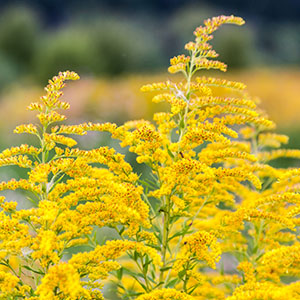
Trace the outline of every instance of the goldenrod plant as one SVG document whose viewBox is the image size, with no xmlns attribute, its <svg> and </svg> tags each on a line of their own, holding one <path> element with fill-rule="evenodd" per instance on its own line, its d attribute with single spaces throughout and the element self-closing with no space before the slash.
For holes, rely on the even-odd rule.
<svg viewBox="0 0 300 300">
<path fill-rule="evenodd" d="M 28 176 L 19 180 L 13 179 L 0 183 L 1 191 L 22 189 L 33 205 L 28 209 L 18 209 L 18 203 L 1 197 L 0 228 L 0 299 L 55 300 L 104 299 L 105 285 L 116 288 L 115 299 L 158 300 L 226 299 L 230 300 L 263 299 L 300 299 L 300 245 L 299 241 L 300 209 L 300 168 L 280 169 L 272 167 L 268 162 L 279 157 L 300 157 L 300 150 L 281 150 L 280 146 L 289 140 L 286 136 L 274 133 L 275 124 L 257 107 L 257 100 L 249 95 L 243 83 L 202 76 L 202 71 L 212 69 L 226 71 L 226 64 L 215 59 L 218 55 L 209 43 L 213 33 L 223 24 L 244 25 L 243 19 L 235 16 L 219 16 L 207 20 L 194 31 L 195 40 L 184 45 L 189 55 L 180 55 L 171 59 L 170 73 L 182 72 L 182 82 L 166 81 L 143 86 L 141 91 L 154 93 L 153 102 L 166 102 L 171 106 L 168 111 L 154 114 L 153 122 L 143 120 L 129 121 L 120 126 L 110 123 L 86 123 L 78 125 L 64 125 L 60 123 L 67 118 L 58 111 L 69 108 L 69 104 L 61 100 L 65 80 L 76 80 L 80 77 L 74 72 L 63 72 L 49 81 L 45 95 L 37 102 L 31 103 L 28 108 L 37 111 L 38 124 L 19 125 L 14 132 L 36 136 L 39 146 L 22 145 L 4 150 L 0 155 L 0 167 L 13 165 L 26 169 Z M 91 131 L 107 132 L 135 154 L 138 163 L 147 165 L 146 174 L 136 174 L 123 155 L 108 147 L 86 150 L 78 149 L 72 135 L 84 135 Z M 108 227 L 115 232 L 118 237 L 99 244 L 95 232 Z"/>
</svg>

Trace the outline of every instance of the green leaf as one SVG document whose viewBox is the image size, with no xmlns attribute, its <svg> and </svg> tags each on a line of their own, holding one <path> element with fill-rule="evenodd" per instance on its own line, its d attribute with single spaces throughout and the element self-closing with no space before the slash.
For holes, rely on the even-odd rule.
<svg viewBox="0 0 300 300">
<path fill-rule="evenodd" d="M 136 251 L 134 251 L 134 256 L 133 257 L 136 262 L 139 256 L 138 252 Z"/>
<path fill-rule="evenodd" d="M 172 288 L 180 281 L 178 280 L 180 279 L 176 278 L 167 283 L 166 288 Z"/>
<path fill-rule="evenodd" d="M 179 128 L 183 129 L 185 127 L 184 118 L 181 118 L 179 125 Z"/>
<path fill-rule="evenodd" d="M 25 266 L 22 267 L 33 272 L 37 274 L 45 275 L 45 273 L 41 271 L 37 270 L 35 270 L 31 268 L 30 267 L 25 265 Z"/>
<path fill-rule="evenodd" d="M 147 255 L 145 259 L 145 264 L 143 266 L 143 270 L 146 274 L 148 272 L 148 268 L 150 264 L 150 262 L 151 264 L 153 260 L 151 258 L 151 261 Z"/>
<path fill-rule="evenodd" d="M 252 250 L 252 254 L 256 254 L 258 250 L 259 245 L 255 245 Z"/>
<path fill-rule="evenodd" d="M 166 145 L 167 151 L 170 157 L 174 159 L 175 157 L 173 154 L 170 150 L 168 146 L 169 145 Z"/>
<path fill-rule="evenodd" d="M 122 268 L 118 269 L 116 273 L 117 273 L 117 276 L 118 280 L 122 280 L 123 274 L 123 267 L 120 267 Z"/>
<path fill-rule="evenodd" d="M 151 247 L 159 251 L 161 251 L 161 247 L 156 245 L 151 245 Z"/>
<path fill-rule="evenodd" d="M 131 298 L 132 297 L 136 297 L 143 294 L 144 293 L 139 292 L 129 291 L 128 294 L 130 297 Z"/>
<path fill-rule="evenodd" d="M 150 277 L 148 276 L 147 275 L 147 279 L 153 283 L 156 284 L 156 281 Z"/>
<path fill-rule="evenodd" d="M 146 285 L 139 281 L 139 283 L 143 288 L 145 291 L 149 291 L 148 290 L 146 286 Z"/>
<path fill-rule="evenodd" d="M 160 282 L 153 288 L 155 289 L 162 285 L 163 283 L 164 285 L 164 281 Z"/>
<path fill-rule="evenodd" d="M 188 231 L 189 230 L 182 230 L 184 231 L 178 232 L 173 235 L 168 239 L 169 241 L 176 237 L 181 236 L 192 233 L 193 231 L 192 230 Z"/>
<path fill-rule="evenodd" d="M 190 294 L 192 294 L 194 291 L 199 285 L 200 284 L 196 284 L 195 286 L 191 288 L 188 292 Z"/>
<path fill-rule="evenodd" d="M 120 237 L 121 236 L 125 229 L 124 225 L 120 230 L 119 233 Z"/>
<path fill-rule="evenodd" d="M 125 290 L 124 286 L 122 284 L 115 282 L 117 283 L 115 283 L 117 287 L 122 288 L 120 289 Z"/>
<path fill-rule="evenodd" d="M 224 263 L 225 262 L 221 261 L 220 275 L 222 275 L 223 276 L 225 272 L 224 271 Z"/>
<path fill-rule="evenodd" d="M 143 184 L 143 185 L 149 187 L 147 188 L 153 189 L 153 186 L 152 186 L 148 183 L 145 181 L 140 179 L 139 182 Z"/>
<path fill-rule="evenodd" d="M 178 273 L 178 277 L 181 279 L 183 279 L 184 275 L 186 274 L 186 270 L 183 270 Z"/>
<path fill-rule="evenodd" d="M 255 261 L 257 261 L 266 253 L 262 252 L 261 254 L 256 257 Z"/>
<path fill-rule="evenodd" d="M 156 278 L 156 274 L 154 270 L 151 270 L 151 274 L 152 278 Z M 151 281 L 152 281 L 152 280 L 151 279 Z"/>
<path fill-rule="evenodd" d="M 172 268 L 170 265 L 169 267 L 166 267 L 160 268 L 161 273 L 163 271 L 166 271 Z"/>
</svg>

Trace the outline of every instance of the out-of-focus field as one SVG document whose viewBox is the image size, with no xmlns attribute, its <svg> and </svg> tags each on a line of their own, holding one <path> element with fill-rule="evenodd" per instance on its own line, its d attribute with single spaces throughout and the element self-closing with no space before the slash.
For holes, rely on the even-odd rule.
<svg viewBox="0 0 300 300">
<path fill-rule="evenodd" d="M 151 102 L 152 95 L 140 92 L 140 87 L 144 84 L 160 81 L 168 79 L 174 80 L 174 75 L 164 74 L 145 76 L 147 75 L 130 76 L 111 80 L 91 78 L 83 78 L 79 81 L 75 82 L 69 82 L 65 90 L 64 98 L 71 103 L 71 109 L 66 112 L 69 122 L 76 123 L 89 121 L 98 122 L 104 122 L 109 121 L 121 123 L 127 120 L 141 118 L 151 119 L 153 112 L 163 108 Z M 240 81 L 246 84 L 251 95 L 260 97 L 261 101 L 260 105 L 277 124 L 280 129 L 300 128 L 300 71 L 293 69 L 256 69 L 244 71 L 238 71 L 222 74 L 214 74 L 212 75 L 233 80 Z M 1 103 L 0 117 L 1 141 L 10 140 L 9 136 L 16 125 L 23 123 L 34 121 L 35 113 L 26 111 L 26 107 L 30 102 L 35 101 L 44 93 L 43 88 L 28 84 L 23 84 L 18 83 L 3 91 L 0 99 Z"/>
</svg>

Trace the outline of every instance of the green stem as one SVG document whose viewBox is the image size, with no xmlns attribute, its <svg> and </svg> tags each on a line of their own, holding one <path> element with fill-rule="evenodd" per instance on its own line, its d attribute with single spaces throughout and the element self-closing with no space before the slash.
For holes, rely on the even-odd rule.
<svg viewBox="0 0 300 300">
<path fill-rule="evenodd" d="M 170 223 L 170 200 L 168 196 L 166 199 L 164 212 L 163 217 L 163 227 L 162 246 L 162 265 L 163 263 L 162 269 L 160 273 L 159 282 L 162 282 L 163 280 L 164 272 L 165 270 L 164 269 L 166 265 L 166 257 L 168 242 L 170 227 L 169 229 Z"/>
<path fill-rule="evenodd" d="M 201 211 L 202 209 L 205 205 L 210 197 L 212 193 L 205 199 L 205 200 L 201 206 L 200 206 L 195 215 L 191 218 L 186 221 L 191 221 L 192 224 L 194 221 L 197 217 Z M 184 231 L 183 235 L 181 235 L 177 244 L 175 248 L 174 255 L 174 259 L 175 261 L 179 252 L 180 245 L 182 241 L 186 234 Z M 167 284 L 171 274 L 171 268 L 168 272 L 165 282 L 164 287 Z"/>
<path fill-rule="evenodd" d="M 147 288 L 146 292 L 150 292 L 153 289 L 149 281 L 147 276 L 147 272 L 144 267 L 144 264 L 142 255 L 139 255 L 141 262 L 141 267 L 137 260 L 136 259 L 136 263 L 143 275 L 144 281 L 145 279 L 146 288 Z"/>
<path fill-rule="evenodd" d="M 126 297 L 126 300 L 128 297 L 128 300 L 131 300 L 133 296 L 131 296 L 129 292 L 124 286 L 120 280 L 118 283 L 118 286 L 124 290 L 125 295 L 123 293 L 122 296 L 127 296 Z"/>
<path fill-rule="evenodd" d="M 185 276 L 185 279 L 183 280 L 184 282 L 183 286 L 183 290 L 186 294 L 187 292 L 187 284 L 189 280 L 189 277 L 186 272 Z M 190 262 L 188 261 L 186 265 L 186 271 L 190 268 L 189 267 Z"/>
<path fill-rule="evenodd" d="M 143 279 L 145 280 L 146 288 L 147 288 L 146 292 L 150 292 L 153 289 L 148 279 L 147 274 L 147 273 L 144 268 L 144 265 L 142 256 L 139 253 L 138 257 L 140 258 L 142 265 L 142 266 L 139 264 L 138 260 L 134 259 L 134 257 L 131 253 L 127 252 L 128 256 L 133 260 L 134 260 L 137 266 L 143 275 Z M 125 240 L 123 236 L 120 233 L 120 232 L 116 225 L 115 227 L 114 227 L 117 232 L 122 240 Z M 143 286 L 139 281 L 137 278 L 135 278 L 138 283 L 143 287 Z"/>
<path fill-rule="evenodd" d="M 180 115 L 179 124 L 182 126 L 179 126 L 179 135 L 178 142 L 179 144 L 183 137 L 186 132 L 187 118 L 189 107 L 189 102 L 191 94 L 190 88 L 192 77 L 194 73 L 193 68 L 194 70 L 194 62 L 197 53 L 194 50 L 191 55 L 191 59 L 189 67 L 187 71 L 186 79 L 187 81 L 187 86 L 186 95 L 185 97 L 187 101 L 185 109 L 183 113 L 183 114 Z M 182 151 L 179 148 L 178 153 Z"/>
<path fill-rule="evenodd" d="M 8 259 L 7 261 L 1 260 L 3 261 L 2 264 L 9 268 L 13 273 L 20 281 L 21 285 L 25 285 L 24 284 L 21 278 L 15 271 L 9 263 Z"/>
<path fill-rule="evenodd" d="M 143 195 L 143 199 L 148 205 L 154 217 L 156 214 L 147 196 L 144 192 L 142 195 Z"/>
<path fill-rule="evenodd" d="M 178 125 L 179 130 L 178 145 L 186 132 L 187 124 L 187 119 L 189 107 L 189 100 L 191 95 L 190 91 L 190 87 L 193 74 L 194 65 L 194 61 L 196 57 L 196 53 L 197 52 L 193 51 L 191 57 L 190 65 L 189 65 L 186 76 L 187 84 L 186 96 L 185 97 L 187 101 L 186 106 L 184 112 L 180 116 L 179 123 L 179 127 Z M 164 203 L 163 225 L 162 252 L 162 257 L 163 269 L 160 273 L 159 282 L 163 282 L 164 274 L 164 268 L 167 266 L 166 257 L 170 227 L 170 198 L 168 197 Z M 178 154 L 182 151 L 179 147 Z M 170 270 L 167 277 L 169 277 Z M 161 289 L 162 287 L 165 285 L 161 285 Z"/>
</svg>

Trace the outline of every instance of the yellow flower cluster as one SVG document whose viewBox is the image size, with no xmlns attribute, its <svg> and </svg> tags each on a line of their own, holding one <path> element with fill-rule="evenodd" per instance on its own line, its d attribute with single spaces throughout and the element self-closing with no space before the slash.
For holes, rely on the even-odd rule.
<svg viewBox="0 0 300 300">
<path fill-rule="evenodd" d="M 92 299 L 88 292 L 83 288 L 80 282 L 80 277 L 76 270 L 72 265 L 68 264 L 61 263 L 61 264 L 53 266 L 49 269 L 49 272 L 45 276 L 37 289 L 36 294 L 40 297 L 37 299 L 44 300 L 69 299 L 78 299 L 83 296 L 86 299 Z"/>
<path fill-rule="evenodd" d="M 156 290 L 148 294 L 142 295 L 135 299 L 140 300 L 156 300 L 160 299 L 171 300 L 190 300 L 195 299 L 189 295 L 179 291 L 172 289 L 163 289 L 161 290 Z"/>
<path fill-rule="evenodd" d="M 196 259 L 200 261 L 206 261 L 209 266 L 214 269 L 216 268 L 216 262 L 220 261 L 220 256 L 222 252 L 219 244 L 216 237 L 212 234 L 208 232 L 202 231 L 193 234 L 187 237 L 183 240 L 183 246 L 179 254 L 180 258 L 178 258 L 174 265 L 174 269 L 180 271 L 185 263 L 189 263 L 192 258 Z"/>
<path fill-rule="evenodd" d="M 48 95 L 41 97 L 40 102 L 30 104 L 29 109 L 39 111 L 38 118 L 40 124 L 19 125 L 14 132 L 35 134 L 41 146 L 37 147 L 25 145 L 4 150 L 0 155 L 0 166 L 15 165 L 28 170 L 28 178 L 18 180 L 13 179 L 0 183 L 0 190 L 11 190 L 22 189 L 28 192 L 28 197 L 34 204 L 33 208 L 17 210 L 17 202 L 8 202 L 1 198 L 0 226 L 1 264 L 14 273 L 3 273 L 7 278 L 0 294 L 0 299 L 14 296 L 29 299 L 85 299 L 102 299 L 102 284 L 97 281 L 107 278 L 108 272 L 119 269 L 119 264 L 111 259 L 115 260 L 121 248 L 120 241 L 111 242 L 101 248 L 103 264 L 87 268 L 86 261 L 78 261 L 79 256 L 83 260 L 83 254 L 73 257 L 68 264 L 62 262 L 63 257 L 70 248 L 80 245 L 88 244 L 92 247 L 96 247 L 91 235 L 93 228 L 109 227 L 122 230 L 122 236 L 131 237 L 150 227 L 149 214 L 149 206 L 141 199 L 142 187 L 136 184 L 139 177 L 132 171 L 132 167 L 124 160 L 124 156 L 106 147 L 90 150 L 70 149 L 78 142 L 65 135 L 72 134 L 82 135 L 89 131 L 115 130 L 116 125 L 108 123 L 104 124 L 87 123 L 79 125 L 51 125 L 66 119 L 55 110 L 59 109 L 69 109 L 69 104 L 60 100 L 65 79 L 77 80 L 79 76 L 73 72 L 63 72 L 52 79 L 46 89 Z M 138 253 L 142 256 L 151 258 L 156 265 L 160 265 L 160 258 L 155 249 L 147 246 L 142 242 L 127 241 L 124 245 L 122 252 L 130 251 Z M 11 255 L 19 256 L 19 276 L 10 263 Z M 156 242 L 154 233 L 140 235 L 140 240 Z M 24 289 L 27 275 L 34 280 Z M 80 279 L 88 275 L 90 282 L 84 282 Z M 147 134 L 143 135 L 141 130 L 141 138 L 147 138 Z M 110 251 L 115 247 L 115 255 Z M 60 143 L 65 148 L 59 148 Z"/>
<path fill-rule="evenodd" d="M 16 299 L 21 298 L 19 297 L 25 298 L 28 291 L 30 290 L 30 286 L 26 285 L 24 285 L 20 286 L 19 283 L 20 281 L 18 277 L 7 272 L 1 271 L 0 272 L 0 299 Z"/>
<path fill-rule="evenodd" d="M 194 33 L 195 40 L 184 45 L 189 55 L 177 55 L 170 60 L 169 73 L 181 72 L 183 79 L 179 82 L 166 81 L 143 86 L 142 91 L 155 92 L 153 102 L 167 102 L 170 106 L 168 111 L 155 113 L 153 122 L 142 120 L 129 121 L 122 125 L 89 122 L 77 125 L 59 124 L 67 118 L 57 111 L 71 107 L 67 102 L 61 101 L 62 91 L 66 80 L 76 80 L 80 77 L 74 72 L 64 72 L 50 80 L 44 96 L 27 108 L 38 111 L 37 124 L 24 124 L 17 127 L 14 132 L 33 134 L 37 139 L 38 146 L 23 145 L 3 150 L 0 154 L 0 167 L 14 165 L 25 169 L 25 178 L 13 179 L 0 183 L 0 191 L 22 189 L 29 201 L 21 210 L 19 204 L 0 195 L 0 299 L 33 300 L 103 300 L 104 285 L 110 282 L 116 291 L 114 298 L 143 300 L 270 299 L 300 299 L 300 246 L 299 242 L 300 210 L 300 168 L 278 169 L 267 163 L 280 157 L 300 158 L 299 150 L 277 149 L 288 142 L 288 137 L 273 132 L 275 125 L 264 113 L 257 109 L 257 100 L 249 96 L 243 83 L 203 76 L 195 77 L 196 72 L 211 69 L 226 70 L 226 64 L 214 59 L 218 56 L 210 44 L 212 33 L 224 24 L 242 25 L 245 21 L 235 16 L 221 16 L 206 20 Z M 147 166 L 145 173 L 138 175 L 122 154 L 108 147 L 85 150 L 74 147 L 78 144 L 73 135 L 85 135 L 90 131 L 107 131 L 125 147 L 136 155 L 136 161 Z"/>
</svg>

